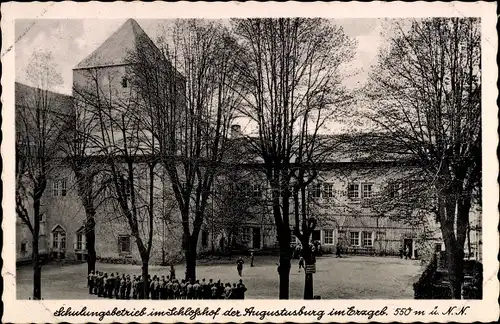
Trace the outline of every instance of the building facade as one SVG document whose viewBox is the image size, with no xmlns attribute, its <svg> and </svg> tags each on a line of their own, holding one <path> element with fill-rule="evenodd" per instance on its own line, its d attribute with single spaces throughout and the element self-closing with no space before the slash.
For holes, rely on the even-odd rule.
<svg viewBox="0 0 500 324">
<path fill-rule="evenodd" d="M 407 167 L 395 161 L 357 161 L 346 157 L 325 162 L 317 179 L 307 190 L 309 216 L 317 218 L 318 224 L 310 239 L 320 242 L 324 251 L 333 252 L 340 246 L 345 253 L 356 253 L 376 255 L 399 255 L 402 249 L 408 247 L 413 258 L 418 258 L 430 244 L 436 249 L 443 249 L 439 228 L 432 214 L 427 215 L 417 224 L 407 220 L 412 215 L 401 215 L 379 209 L 379 198 L 387 194 L 407 171 Z M 277 237 L 269 199 L 270 195 L 269 187 L 258 167 L 232 170 L 233 174 L 222 174 L 216 179 L 215 187 L 198 240 L 198 253 L 225 251 L 229 244 L 248 250 L 277 249 Z M 54 259 L 86 260 L 87 255 L 85 229 L 86 213 L 76 187 L 75 175 L 69 166 L 63 164 L 51 173 L 43 198 L 40 237 L 40 249 Z M 137 50 L 138 41 L 153 43 L 135 20 L 129 19 L 92 54 L 75 67 L 73 72 L 75 97 L 81 96 L 79 92 L 96 84 L 100 84 L 102 93 L 112 94 L 114 101 L 124 103 L 134 93 L 127 70 L 130 52 Z M 182 225 L 179 211 L 163 169 L 158 168 L 154 182 L 155 200 L 154 234 L 150 261 L 154 263 L 180 259 L 182 255 Z M 107 190 L 103 190 L 95 218 L 96 250 L 98 258 L 124 262 L 141 260 L 126 218 L 119 213 L 113 203 L 113 195 Z M 31 245 L 28 230 L 19 220 L 16 227 L 16 247 L 18 260 L 31 258 Z M 470 217 L 476 225 L 471 233 L 472 242 L 470 254 L 479 258 L 481 254 L 480 229 L 480 212 L 474 211 Z M 405 199 L 403 190 L 398 189 L 389 194 L 390 199 Z M 233 191 L 223 192 L 228 185 L 233 187 Z M 292 234 L 292 244 L 298 242 Z M 148 227 L 144 221 L 139 228 Z M 140 192 L 145 190 L 142 186 L 136 189 Z"/>
</svg>

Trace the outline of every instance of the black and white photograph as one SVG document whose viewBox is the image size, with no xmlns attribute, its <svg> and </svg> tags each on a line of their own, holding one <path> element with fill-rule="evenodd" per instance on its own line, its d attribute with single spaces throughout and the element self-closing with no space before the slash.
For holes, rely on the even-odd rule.
<svg viewBox="0 0 500 324">
<path fill-rule="evenodd" d="M 387 300 L 388 305 L 399 300 L 455 301 L 457 315 L 467 315 L 463 306 L 486 301 L 486 285 L 499 267 L 495 262 L 499 236 L 487 237 L 483 212 L 487 213 L 490 234 L 498 221 L 498 188 L 482 189 L 499 174 L 496 157 L 483 158 L 497 147 L 496 106 L 489 96 L 487 116 L 483 82 L 485 71 L 497 66 L 485 66 L 485 43 L 496 51 L 497 36 L 485 35 L 482 15 L 447 14 L 412 17 L 397 15 L 369 17 L 305 15 L 242 16 L 241 8 L 235 16 L 206 17 L 174 15 L 148 18 L 122 10 L 120 17 L 85 16 L 81 17 L 27 17 L 12 19 L 13 47 L 1 50 L 12 57 L 12 79 L 2 78 L 2 84 L 11 83 L 12 95 L 11 120 L 4 119 L 2 131 L 11 126 L 9 154 L 2 144 L 2 158 L 11 169 L 9 205 L 4 205 L 3 230 L 16 240 L 6 241 L 16 253 L 10 262 L 15 301 L 54 301 L 52 313 L 64 305 L 56 301 L 75 300 L 74 309 L 91 301 L 129 307 L 159 309 L 182 305 L 221 305 L 232 300 L 279 300 L 310 301 L 311 309 L 325 300 L 356 301 Z M 490 311 L 498 317 L 498 305 Z"/>
</svg>

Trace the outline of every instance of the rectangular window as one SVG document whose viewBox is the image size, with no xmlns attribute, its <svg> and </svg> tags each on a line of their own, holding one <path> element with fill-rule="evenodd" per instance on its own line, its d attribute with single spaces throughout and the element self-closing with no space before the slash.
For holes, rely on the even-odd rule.
<svg viewBox="0 0 500 324">
<path fill-rule="evenodd" d="M 348 198 L 351 199 L 358 199 L 359 197 L 359 184 L 349 184 L 348 187 Z"/>
<path fill-rule="evenodd" d="M 64 233 L 61 233 L 60 244 L 60 248 L 64 250 L 65 248 L 66 250 L 66 237 Z"/>
<path fill-rule="evenodd" d="M 372 184 L 363 184 L 362 187 L 362 198 L 371 198 L 372 196 Z"/>
<path fill-rule="evenodd" d="M 21 243 L 21 250 L 20 252 L 24 254 L 25 253 L 27 252 L 27 244 L 25 243 Z"/>
<path fill-rule="evenodd" d="M 54 232 L 53 235 L 53 248 L 57 249 L 59 246 L 59 234 L 58 232 Z"/>
<path fill-rule="evenodd" d="M 83 248 L 83 235 L 82 233 L 78 233 L 77 236 L 76 249 L 78 250 L 82 250 Z"/>
<path fill-rule="evenodd" d="M 373 245 L 373 237 L 372 232 L 363 232 L 363 246 L 370 247 L 374 246 Z"/>
<path fill-rule="evenodd" d="M 66 196 L 67 192 L 67 179 L 65 178 L 61 180 L 61 196 Z"/>
<path fill-rule="evenodd" d="M 333 184 L 329 183 L 325 183 L 323 188 L 324 190 L 324 194 L 323 192 L 324 198 L 333 198 L 334 196 L 333 188 Z"/>
<path fill-rule="evenodd" d="M 128 82 L 127 78 L 123 77 L 122 80 L 121 84 L 123 88 L 127 88 L 128 86 Z"/>
<path fill-rule="evenodd" d="M 130 236 L 120 236 L 118 237 L 119 241 L 120 253 L 130 253 L 131 251 L 131 243 Z"/>
<path fill-rule="evenodd" d="M 59 196 L 59 181 L 55 180 L 53 181 L 52 194 L 54 197 Z"/>
<path fill-rule="evenodd" d="M 313 198 L 320 198 L 321 196 L 321 184 L 319 183 L 317 183 L 313 185 L 311 193 Z"/>
<path fill-rule="evenodd" d="M 360 246 L 360 237 L 359 232 L 350 232 L 350 244 L 354 246 Z"/>
<path fill-rule="evenodd" d="M 332 245 L 333 243 L 333 230 L 324 230 L 324 244 L 327 245 Z"/>
</svg>

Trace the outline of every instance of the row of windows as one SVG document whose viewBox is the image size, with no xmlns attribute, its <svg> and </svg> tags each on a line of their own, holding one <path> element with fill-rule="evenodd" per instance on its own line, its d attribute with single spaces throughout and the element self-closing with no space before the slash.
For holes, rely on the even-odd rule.
<svg viewBox="0 0 500 324">
<path fill-rule="evenodd" d="M 52 248 L 56 250 L 65 250 L 67 247 L 67 236 L 65 231 L 58 225 L 55 230 L 52 231 Z M 83 230 L 79 230 L 76 234 L 75 246 L 73 247 L 77 250 L 86 250 L 86 241 L 85 234 Z"/>
<path fill-rule="evenodd" d="M 354 246 L 358 246 L 371 247 L 373 246 L 373 233 L 371 232 L 350 232 L 350 244 Z"/>
<path fill-rule="evenodd" d="M 349 184 L 348 187 L 347 194 L 350 199 L 365 198 L 369 198 L 373 197 L 373 185 L 369 183 L 364 184 Z M 312 197 L 317 198 L 333 198 L 337 193 L 332 183 L 318 183 L 313 185 L 311 192 Z M 251 197 L 262 197 L 262 186 L 255 184 L 241 184 L 237 186 L 232 186 L 231 190 L 239 192 Z"/>
<path fill-rule="evenodd" d="M 357 184 L 352 183 L 348 184 L 347 193 L 348 199 L 357 199 L 362 198 L 364 199 L 373 197 L 373 184 L 369 183 Z M 311 193 L 313 198 L 332 198 L 335 196 L 335 192 L 334 187 L 332 183 L 318 183 L 313 186 Z"/>
<path fill-rule="evenodd" d="M 350 199 L 367 199 L 373 197 L 373 184 L 369 183 L 349 183 L 347 189 L 347 197 Z M 334 198 L 337 192 L 332 183 L 317 183 L 312 186 L 311 193 L 312 197 L 317 198 Z M 237 186 L 233 186 L 233 190 L 244 193 L 247 196 L 255 197 L 257 198 L 262 197 L 262 185 L 245 183 Z M 413 182 L 394 182 L 389 184 L 389 196 L 392 198 L 398 197 L 409 190 L 407 189 L 413 185 Z M 67 179 L 64 178 L 60 180 L 53 181 L 52 194 L 54 197 L 67 195 Z M 125 195 L 130 196 L 130 186 L 125 186 Z"/>
<path fill-rule="evenodd" d="M 351 245 L 356 246 L 373 247 L 374 236 L 372 232 L 351 231 L 349 234 L 349 241 Z M 330 245 L 334 244 L 334 229 L 323 229 L 323 244 Z M 299 243 L 297 238 L 292 234 L 292 243 Z M 319 241 L 319 237 L 313 238 L 313 240 L 318 239 Z"/>
</svg>

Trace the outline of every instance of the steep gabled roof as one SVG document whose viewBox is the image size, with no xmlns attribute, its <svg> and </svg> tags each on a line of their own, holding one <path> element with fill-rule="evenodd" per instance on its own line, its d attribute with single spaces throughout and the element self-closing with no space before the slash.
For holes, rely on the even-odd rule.
<svg viewBox="0 0 500 324">
<path fill-rule="evenodd" d="M 77 65 L 74 69 L 83 69 L 87 68 L 120 65 L 126 64 L 130 62 L 130 54 L 136 52 L 140 43 L 143 47 L 145 42 L 147 46 L 155 49 L 159 51 L 154 43 L 140 26 L 134 19 L 128 19 L 125 23 L 91 54 Z"/>
</svg>

